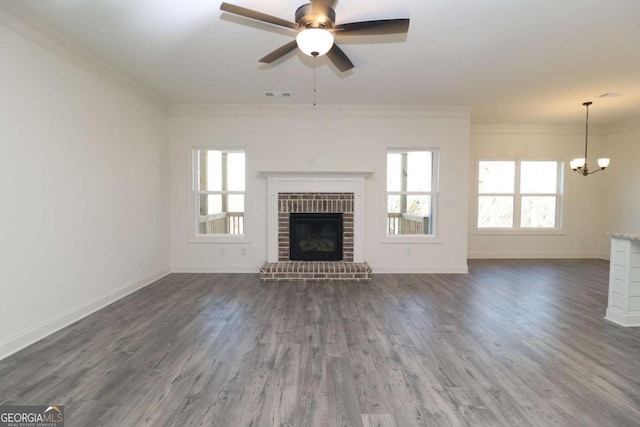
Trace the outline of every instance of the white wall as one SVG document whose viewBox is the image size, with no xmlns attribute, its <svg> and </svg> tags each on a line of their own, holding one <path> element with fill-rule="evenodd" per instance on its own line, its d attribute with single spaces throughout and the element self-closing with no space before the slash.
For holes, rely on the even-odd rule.
<svg viewBox="0 0 640 427">
<path fill-rule="evenodd" d="M 603 208 L 602 199 L 606 176 L 618 166 L 618 159 L 608 152 L 603 154 L 612 158 L 612 169 L 584 177 L 571 170 L 568 165 L 569 160 L 584 155 L 584 128 L 577 127 L 573 129 L 546 127 L 473 126 L 471 134 L 471 159 L 469 227 L 469 258 L 549 258 L 598 257 L 602 256 L 601 247 L 605 233 L 603 227 Z M 533 235 L 478 232 L 476 226 L 477 204 L 477 161 L 483 158 L 503 158 L 548 159 L 561 160 L 565 162 L 563 219 L 562 232 L 555 234 L 546 234 Z M 599 157 L 603 147 L 603 135 L 590 128 L 589 139 L 589 158 L 592 164 Z"/>
<path fill-rule="evenodd" d="M 175 106 L 170 116 L 171 201 L 171 252 L 172 268 L 176 271 L 223 271 L 256 272 L 266 259 L 266 178 L 258 171 L 296 171 L 321 170 L 374 172 L 366 181 L 365 259 L 376 272 L 466 272 L 469 128 L 469 113 L 458 109 L 427 109 L 403 110 L 391 108 L 339 107 L 323 106 L 314 110 L 309 106 L 278 108 L 241 107 L 237 106 L 194 108 Z M 191 176 L 191 151 L 193 147 L 225 148 L 245 147 L 247 155 L 247 232 L 250 242 L 245 244 L 209 244 L 188 242 L 188 211 Z M 381 242 L 385 223 L 384 194 L 385 153 L 387 147 L 438 147 L 440 151 L 440 165 L 439 244 L 389 244 Z"/>
<path fill-rule="evenodd" d="M 0 25 L 0 279 L 0 358 L 40 338 L 166 273 L 169 266 L 168 167 L 167 114 L 120 85 L 115 85 L 52 53 Z"/>
<path fill-rule="evenodd" d="M 604 211 L 604 232 L 629 232 L 640 233 L 640 118 L 632 121 L 607 129 L 606 138 L 606 153 L 611 159 L 611 164 L 604 177 L 606 188 L 602 198 L 602 203 Z M 601 242 L 601 251 L 608 259 L 610 251 L 610 240 L 605 236 Z"/>
</svg>

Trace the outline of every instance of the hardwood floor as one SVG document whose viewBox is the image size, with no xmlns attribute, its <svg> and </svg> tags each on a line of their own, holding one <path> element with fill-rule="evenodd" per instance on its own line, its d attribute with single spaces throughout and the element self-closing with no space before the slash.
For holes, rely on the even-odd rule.
<svg viewBox="0 0 640 427">
<path fill-rule="evenodd" d="M 210 274 L 173 274 L 0 362 L 0 404 L 64 404 L 67 426 L 160 426 L 391 426 L 438 425 L 539 426 L 623 426 L 640 425 L 640 328 L 622 328 L 603 320 L 607 303 L 608 263 L 600 260 L 471 260 L 469 275 L 375 275 L 372 282 L 259 283 L 258 275 Z"/>
</svg>

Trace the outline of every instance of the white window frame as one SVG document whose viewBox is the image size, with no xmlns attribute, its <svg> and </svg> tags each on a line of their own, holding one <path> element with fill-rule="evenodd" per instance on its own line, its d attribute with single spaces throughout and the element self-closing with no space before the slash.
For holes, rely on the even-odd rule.
<svg viewBox="0 0 640 427">
<path fill-rule="evenodd" d="M 435 147 L 386 147 L 383 156 L 383 161 L 384 179 L 382 185 L 382 210 L 381 231 L 381 242 L 395 244 L 441 244 L 442 242 L 438 236 L 438 220 L 439 212 L 438 208 L 439 190 L 439 174 L 440 152 L 439 148 Z M 409 191 L 405 192 L 391 191 L 387 191 L 387 155 L 391 153 L 401 153 L 409 151 L 428 151 L 432 153 L 432 190 L 428 192 L 421 192 Z M 387 233 L 388 223 L 388 219 L 387 204 L 389 195 L 402 195 L 400 194 L 413 195 L 427 195 L 431 196 L 431 214 L 430 223 L 432 234 L 401 234 L 393 235 Z"/>
<path fill-rule="evenodd" d="M 556 158 L 492 158 L 477 158 L 475 164 L 475 201 L 474 234 L 538 235 L 551 235 L 564 234 L 563 229 L 564 183 L 564 161 Z M 521 162 L 537 162 L 535 161 L 548 162 L 555 162 L 557 165 L 556 193 L 521 193 L 520 189 L 521 167 Z M 514 181 L 514 193 L 479 193 L 479 163 L 483 161 L 490 161 L 515 162 Z M 513 221 L 513 227 L 478 228 L 479 202 L 480 196 L 513 196 L 514 200 Z M 556 197 L 555 227 L 544 228 L 532 227 L 520 227 L 522 196 L 552 196 Z"/>
<path fill-rule="evenodd" d="M 189 186 L 188 236 L 187 240 L 192 243 L 249 243 L 248 235 L 249 231 L 248 210 L 249 202 L 248 179 L 248 158 L 246 149 L 243 147 L 194 147 L 191 148 L 189 156 L 190 161 Z M 197 190 L 198 177 L 197 151 L 208 150 L 219 151 L 229 153 L 244 153 L 245 157 L 245 187 L 244 191 L 211 191 Z M 199 196 L 204 194 L 211 194 L 244 195 L 244 207 L 243 230 L 244 234 L 202 234 L 198 233 L 199 214 L 198 206 L 198 200 Z"/>
</svg>

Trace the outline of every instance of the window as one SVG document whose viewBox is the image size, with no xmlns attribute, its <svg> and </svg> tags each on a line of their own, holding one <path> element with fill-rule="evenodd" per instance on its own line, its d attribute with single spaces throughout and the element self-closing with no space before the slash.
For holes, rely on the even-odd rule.
<svg viewBox="0 0 640 427">
<path fill-rule="evenodd" d="M 194 228 L 195 236 L 230 235 L 244 235 L 245 189 L 245 153 L 240 150 L 218 150 L 196 149 L 193 154 L 193 164 L 194 178 L 193 183 Z"/>
<path fill-rule="evenodd" d="M 559 229 L 562 186 L 562 161 L 500 160 L 480 160 L 478 167 L 478 208 L 477 225 L 478 229 L 515 229 L 520 230 Z"/>
<path fill-rule="evenodd" d="M 433 150 L 388 150 L 387 155 L 386 197 L 387 207 L 386 235 L 432 235 L 434 231 L 434 208 L 437 194 L 436 169 L 437 152 Z"/>
</svg>

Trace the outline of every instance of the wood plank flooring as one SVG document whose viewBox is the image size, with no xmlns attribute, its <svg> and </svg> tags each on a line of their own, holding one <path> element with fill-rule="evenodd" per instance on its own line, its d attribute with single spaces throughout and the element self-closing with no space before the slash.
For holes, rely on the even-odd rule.
<svg viewBox="0 0 640 427">
<path fill-rule="evenodd" d="M 500 426 L 640 426 L 640 328 L 622 328 L 603 320 L 607 302 L 608 262 L 596 260 L 471 260 L 469 275 L 374 275 L 373 282 L 338 282 L 260 283 L 257 274 L 172 274 L 0 362 L 0 404 L 64 404 L 67 426 L 395 426 L 443 425 Z"/>
</svg>

